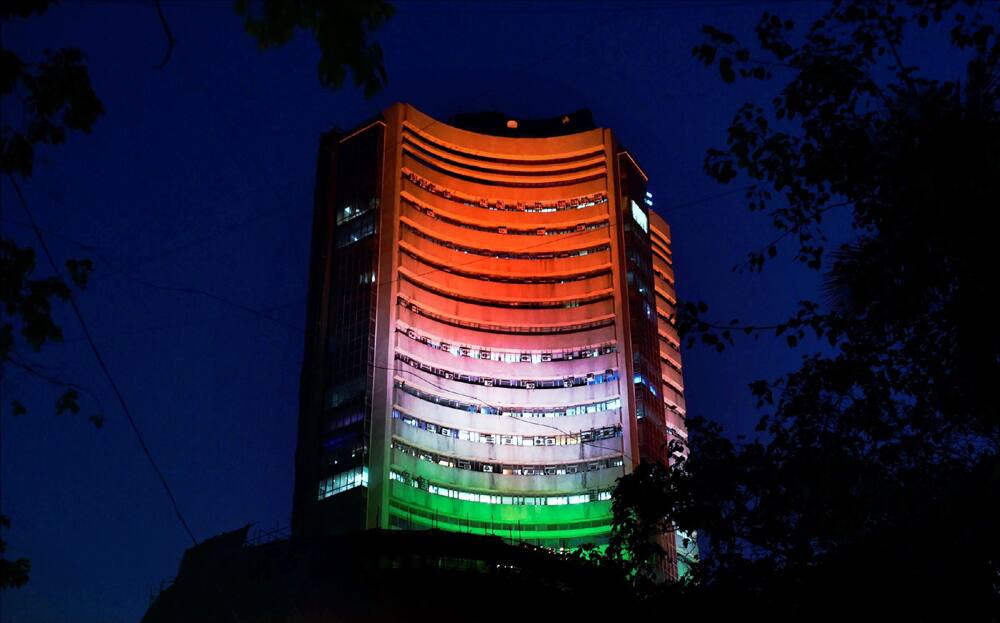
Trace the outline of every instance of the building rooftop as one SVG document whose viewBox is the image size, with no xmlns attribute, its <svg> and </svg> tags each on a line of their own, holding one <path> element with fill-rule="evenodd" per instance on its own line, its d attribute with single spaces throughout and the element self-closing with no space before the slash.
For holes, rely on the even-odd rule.
<svg viewBox="0 0 1000 623">
<path fill-rule="evenodd" d="M 458 113 L 449 120 L 448 124 L 461 129 L 481 134 L 517 138 L 543 138 L 568 135 L 595 129 L 596 127 L 591 111 L 584 108 L 571 113 L 549 118 L 533 119 L 518 118 L 496 111 Z"/>
</svg>

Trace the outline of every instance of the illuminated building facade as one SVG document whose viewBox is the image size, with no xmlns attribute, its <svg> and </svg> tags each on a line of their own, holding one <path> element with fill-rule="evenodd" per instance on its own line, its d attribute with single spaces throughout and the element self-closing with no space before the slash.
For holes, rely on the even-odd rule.
<svg viewBox="0 0 1000 623">
<path fill-rule="evenodd" d="M 502 536 L 560 548 L 604 540 L 610 530 L 610 494 L 617 479 L 644 459 L 666 459 L 665 444 L 673 437 L 685 438 L 685 408 L 678 337 L 670 321 L 675 300 L 669 226 L 653 211 L 645 173 L 608 129 L 595 128 L 587 111 L 545 121 L 508 120 L 498 115 L 464 115 L 445 125 L 402 103 L 351 132 L 325 134 L 320 147 L 314 216 L 307 337 L 302 377 L 293 530 L 303 536 L 365 528 L 440 529 Z"/>
</svg>

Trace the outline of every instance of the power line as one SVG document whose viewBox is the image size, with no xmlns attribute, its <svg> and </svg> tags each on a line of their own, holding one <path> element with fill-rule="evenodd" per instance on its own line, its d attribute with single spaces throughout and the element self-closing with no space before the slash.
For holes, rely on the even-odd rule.
<svg viewBox="0 0 1000 623">
<path fill-rule="evenodd" d="M 93 257 L 116 273 L 134 282 L 147 287 L 167 292 L 201 296 L 245 312 L 251 315 L 268 320 L 295 332 L 304 332 L 303 328 L 274 317 L 268 314 L 266 310 L 261 310 L 227 298 L 203 289 L 185 286 L 170 286 L 156 283 L 135 275 L 126 270 L 100 253 L 92 246 L 64 234 L 52 230 L 38 227 L 38 230 L 51 236 L 62 239 L 83 249 Z M 30 224 L 21 223 L 14 221 L 4 220 L 11 224 L 32 228 Z"/>
<path fill-rule="evenodd" d="M 142 450 L 159 480 L 180 524 L 195 546 L 199 543 L 185 518 L 170 486 L 151 453 L 134 419 L 126 401 L 97 346 L 75 298 L 70 296 L 68 301 L 80 325 L 85 337 L 98 364 L 112 388 L 119 403 Z M 39 228 L 18 184 L 12 175 L 8 173 L 8 178 L 28 219 L 51 268 L 57 276 L 62 274 L 50 251 L 43 234 Z"/>
<path fill-rule="evenodd" d="M 729 190 L 680 203 L 668 206 L 664 210 L 670 212 L 706 203 L 712 200 L 732 195 L 752 189 L 755 185 L 747 185 L 741 187 L 730 189 Z"/>
<path fill-rule="evenodd" d="M 279 212 L 285 209 L 279 206 L 263 210 L 239 220 L 226 222 L 216 223 L 211 226 L 218 231 L 199 236 L 162 249 L 152 254 L 132 262 L 133 268 L 148 264 L 173 255 L 182 250 L 199 245 L 217 238 L 231 234 L 238 229 Z M 184 234 L 173 238 L 175 239 L 184 237 Z"/>
<path fill-rule="evenodd" d="M 139 430 L 128 406 L 95 343 L 75 299 L 70 298 L 70 303 L 98 363 L 112 387 L 118 400 L 143 451 L 160 481 L 180 523 L 194 544 L 198 542 L 187 522 L 165 477 L 159 468 Z M 146 285 L 169 291 L 199 294 L 207 296 L 284 325 L 283 322 L 252 309 L 204 291 L 188 288 L 165 287 L 135 277 L 116 267 L 104 258 L 95 253 L 95 257 L 124 275 Z M 475 396 L 444 387 L 412 371 L 396 367 L 389 368 L 369 363 L 372 368 L 412 375 L 431 386 L 441 391 L 473 400 L 502 414 L 502 409 Z M 60 273 L 45 241 L 43 234 L 34 219 L 18 185 L 12 177 L 8 176 L 53 271 Z M 621 448 L 610 447 L 591 441 L 581 440 L 581 445 L 586 445 L 614 453 L 619 453 L 631 463 L 632 457 L 625 449 L 623 440 Z M 533 418 L 517 418 L 530 424 L 556 431 L 567 436 L 573 434 L 558 426 L 537 421 Z M 298 332 L 302 329 L 295 327 Z"/>
<path fill-rule="evenodd" d="M 206 290 L 184 286 L 169 286 L 156 283 L 135 275 L 122 268 L 102 254 L 98 253 L 94 247 L 61 233 L 39 228 L 40 231 L 65 240 L 82 248 L 99 261 L 106 265 L 114 272 L 132 281 L 148 287 L 164 291 L 203 296 L 253 315 L 270 321 L 296 332 L 304 332 L 303 328 L 274 317 L 260 310 L 226 298 Z M 573 232 L 557 240 L 548 240 L 515 248 L 514 253 L 566 240 L 575 236 L 590 233 L 594 230 L 579 232 Z M 486 256 L 451 265 L 450 268 L 457 268 L 496 258 L 492 256 Z M 375 286 L 387 286 L 406 278 L 396 277 L 371 284 Z M 450 272 L 444 268 L 433 268 L 413 276 L 422 277 L 439 272 Z M 28 227 L 32 226 L 14 221 L 6 221 L 14 224 Z"/>
<path fill-rule="evenodd" d="M 38 228 L 37 233 L 45 232 L 78 245 L 114 271 L 140 284 L 164 291 L 204 296 L 241 310 L 258 317 L 266 319 L 297 332 L 305 332 L 301 327 L 295 326 L 273 317 L 262 311 L 224 298 L 213 293 L 195 288 L 183 287 L 163 286 L 135 276 L 122 269 L 102 255 L 96 252 L 93 247 L 65 235 Z M 488 407 L 501 411 L 498 407 L 484 401 L 478 397 L 452 390 L 439 385 L 409 370 L 394 367 L 384 369 L 395 372 L 411 374 L 439 390 L 474 400 Z M 572 434 L 559 427 L 527 419 L 529 423 L 555 430 L 566 435 Z M 592 442 L 585 442 L 600 448 L 618 452 L 618 449 L 601 446 Z M 462 266 L 489 258 L 480 258 L 454 266 Z M 378 285 L 387 285 L 400 279 L 396 278 L 385 282 L 380 281 Z M 543 245 L 551 241 L 521 247 L 526 249 Z M 421 276 L 443 270 L 434 269 L 418 275 Z M 562 240 L 578 234 L 587 232 L 574 232 Z M 373 364 L 368 364 L 375 368 L 382 368 Z M 37 228 L 32 224 L 31 228 Z"/>
<path fill-rule="evenodd" d="M 37 230 L 71 243 L 85 250 L 116 273 L 136 283 L 162 291 L 203 296 L 258 317 L 268 320 L 293 331 L 304 332 L 303 328 L 273 317 L 263 311 L 203 289 L 185 286 L 170 286 L 156 283 L 135 275 L 101 253 L 93 246 L 65 234 L 50 229 L 40 228 Z M 712 200 L 745 191 L 750 187 L 740 187 L 663 207 L 657 211 L 669 212 L 705 203 Z M 510 252 L 520 252 L 564 241 L 596 231 L 592 229 L 583 231 L 575 231 L 560 237 L 514 248 Z M 468 261 L 449 265 L 449 268 L 458 268 L 501 257 L 498 255 L 477 257 Z M 433 268 L 414 275 L 421 278 L 439 272 L 450 272 L 443 268 Z M 389 285 L 403 279 L 402 277 L 396 277 L 371 284 L 378 286 Z M 147 258 L 131 265 L 139 266 L 169 253 L 161 253 L 151 258 Z M 34 229 L 33 225 L 6 219 L 2 220 L 11 224 Z M 600 228 L 611 227 L 610 221 Z M 206 240 L 204 236 L 197 241 Z M 181 248 L 192 243 L 186 243 Z M 277 209 L 265 212 L 270 213 Z"/>
<path fill-rule="evenodd" d="M 132 281 L 151 288 L 169 292 L 203 296 L 253 315 L 273 322 L 296 332 L 304 332 L 303 328 L 273 317 L 257 309 L 229 299 L 203 289 L 185 286 L 170 286 L 156 283 L 135 275 L 109 259 L 90 245 L 55 231 L 39 228 L 39 230 L 55 237 L 63 239 L 84 249 L 96 259 L 106 265 L 114 272 Z M 447 268 L 433 268 L 414 275 L 419 278 L 439 272 L 451 273 L 450 269 L 462 267 L 500 257 L 500 255 L 478 257 L 468 261 L 452 264 Z M 520 252 L 567 240 L 571 238 L 597 231 L 593 230 L 575 231 L 556 239 L 521 246 L 511 250 L 511 252 Z M 387 286 L 405 279 L 405 277 L 395 277 L 370 284 L 374 286 Z M 13 224 L 28 227 L 33 226 L 13 221 L 5 221 Z M 609 223 L 600 228 L 610 227 Z"/>
<path fill-rule="evenodd" d="M 164 291 L 204 296 L 254 315 L 268 320 L 297 332 L 304 332 L 302 328 L 285 322 L 261 311 L 227 299 L 210 292 L 194 288 L 184 287 L 163 286 L 135 276 L 122 269 L 102 255 L 97 253 L 91 246 L 55 232 L 56 237 L 61 237 L 82 247 L 103 263 L 116 272 L 140 284 Z M 456 395 L 475 400 L 485 406 L 501 411 L 498 407 L 484 401 L 480 398 L 443 387 L 416 374 L 412 371 L 393 367 L 386 370 L 414 375 L 435 388 Z M 572 434 L 559 427 L 527 419 L 530 424 L 551 429 L 566 435 Z M 534 248 L 556 242 L 556 240 L 549 240 L 518 247 L 518 251 Z M 473 259 L 469 261 L 453 265 L 453 267 L 464 266 L 494 258 L 488 256 Z M 416 275 L 420 277 L 437 272 L 448 272 L 441 268 L 435 268 Z M 602 446 L 593 442 L 581 442 L 606 450 L 618 452 L 619 449 Z M 570 233 L 557 241 L 563 241 L 574 236 L 590 233 L 590 231 Z M 401 276 L 380 282 L 374 285 L 388 285 L 401 279 Z M 690 205 L 699 201 L 708 201 L 716 196 L 710 196 L 681 205 Z M 622 454 L 631 461 L 631 457 L 621 448 Z M 743 189 L 737 189 L 723 194 L 730 194 Z M 371 367 L 380 368 L 372 363 Z M 603 226 L 610 227 L 610 223 Z M 39 235 L 41 229 L 37 228 Z M 36 228 L 33 222 L 32 227 Z"/>
<path fill-rule="evenodd" d="M 156 9 L 167 41 L 167 47 L 163 59 L 155 68 L 162 69 L 167 65 L 171 57 L 176 41 L 162 8 L 160 0 L 153 0 Z"/>
</svg>

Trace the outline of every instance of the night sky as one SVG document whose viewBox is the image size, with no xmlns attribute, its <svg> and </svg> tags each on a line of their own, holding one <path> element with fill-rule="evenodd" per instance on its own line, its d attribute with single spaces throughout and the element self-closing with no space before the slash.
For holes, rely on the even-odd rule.
<svg viewBox="0 0 1000 623">
<path fill-rule="evenodd" d="M 178 44 L 166 69 L 154 69 L 167 45 L 152 2 L 70 3 L 54 7 L 43 17 L 4 25 L 5 45 L 30 58 L 46 47 L 78 46 L 85 52 L 95 88 L 107 110 L 90 135 L 74 135 L 67 145 L 41 151 L 34 175 L 21 186 L 59 261 L 93 252 L 97 270 L 79 303 L 157 461 L 198 539 L 251 523 L 264 530 L 289 525 L 315 162 L 320 133 L 332 127 L 351 128 L 395 101 L 407 101 L 440 120 L 462 111 L 501 110 L 515 117 L 553 116 L 588 106 L 599 125 L 612 128 L 650 175 L 655 207 L 671 224 L 681 298 L 708 301 L 719 320 L 777 321 L 797 300 L 817 295 L 815 274 L 785 262 L 760 275 L 735 275 L 730 269 L 775 236 L 766 218 L 746 212 L 738 182 L 721 187 L 701 172 L 704 150 L 724 143 L 727 124 L 739 103 L 766 92 L 722 84 L 716 73 L 696 65 L 690 53 L 705 22 L 749 35 L 762 9 L 801 19 L 819 9 L 814 3 L 694 2 L 614 3 L 400 2 L 395 16 L 377 34 L 385 53 L 390 86 L 369 102 L 352 86 L 335 93 L 320 88 L 316 71 L 318 49 L 306 35 L 277 50 L 260 52 L 228 2 L 162 2 Z M 54 390 L 13 373 L 5 380 L 3 414 L 3 512 L 12 518 L 9 555 L 30 557 L 33 577 L 24 588 L 3 593 L 2 623 L 138 621 L 160 581 L 173 576 L 189 542 L 71 316 L 60 311 L 67 343 L 45 349 L 37 360 L 47 370 L 88 387 L 100 398 L 107 424 L 97 431 L 85 419 L 97 406 L 87 398 L 80 416 L 53 415 Z M 749 429 L 755 420 L 747 383 L 791 368 L 801 354 L 765 339 L 718 354 L 703 348 L 684 353 L 689 412 L 721 420 L 734 431 Z M 4 231 L 24 242 L 34 242 L 7 181 L 3 181 Z M 32 411 L 12 419 L 8 399 L 16 394 Z"/>
</svg>

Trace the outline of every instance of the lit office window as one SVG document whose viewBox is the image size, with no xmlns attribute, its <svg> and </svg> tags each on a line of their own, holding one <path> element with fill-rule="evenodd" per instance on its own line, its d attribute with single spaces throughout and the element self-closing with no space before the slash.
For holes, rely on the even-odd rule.
<svg viewBox="0 0 1000 623">
<path fill-rule="evenodd" d="M 367 486 L 368 482 L 368 471 L 367 467 L 357 467 L 335 475 L 322 480 L 319 484 L 318 499 L 321 500 L 360 486 Z"/>
<path fill-rule="evenodd" d="M 631 207 L 631 214 L 634 220 L 637 222 L 644 232 L 648 232 L 648 217 L 639 205 L 634 201 L 630 201 Z"/>
</svg>

